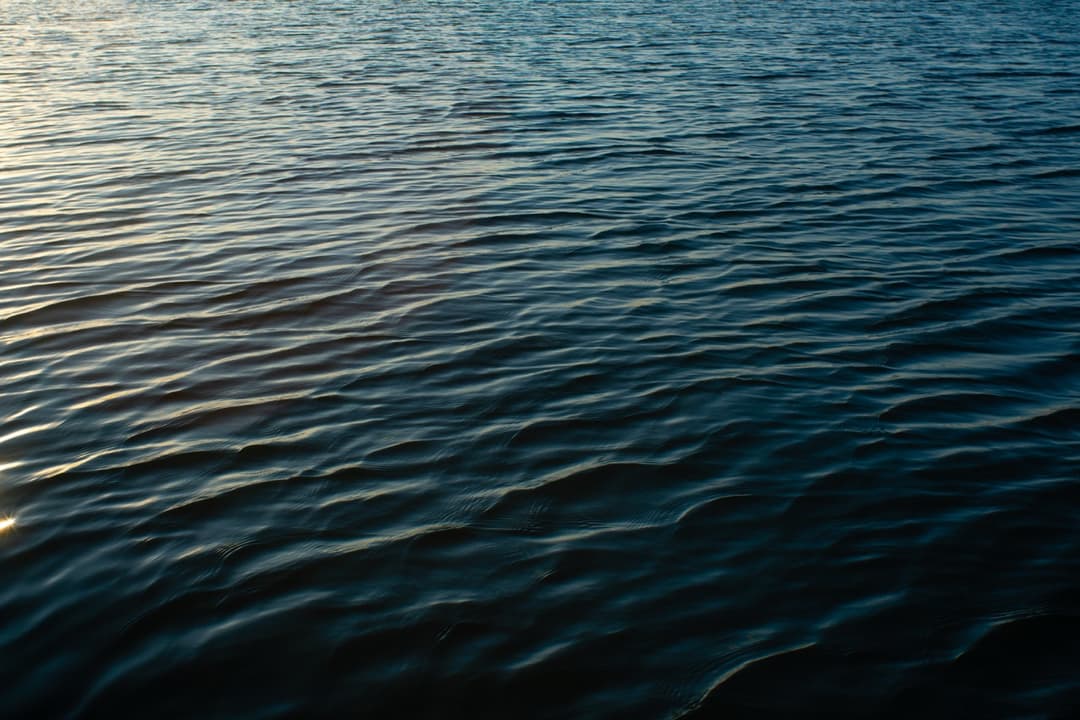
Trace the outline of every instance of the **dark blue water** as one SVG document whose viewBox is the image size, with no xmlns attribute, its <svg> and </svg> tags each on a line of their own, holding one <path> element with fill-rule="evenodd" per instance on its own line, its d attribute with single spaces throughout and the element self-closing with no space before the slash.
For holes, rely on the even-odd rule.
<svg viewBox="0 0 1080 720">
<path fill-rule="evenodd" d="M 1080 4 L 1073 2 L 708 2 L 703 0 L 224 2 L 13 0 L 0 8 L 0 715 L 13 718 L 460 718 L 1080 717 Z"/>
</svg>

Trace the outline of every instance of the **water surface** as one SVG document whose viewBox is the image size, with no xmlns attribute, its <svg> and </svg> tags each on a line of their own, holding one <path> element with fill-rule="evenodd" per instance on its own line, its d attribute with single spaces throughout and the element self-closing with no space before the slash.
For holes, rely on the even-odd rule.
<svg viewBox="0 0 1080 720">
<path fill-rule="evenodd" d="M 5 717 L 533 717 L 537 718 L 872 717 L 1070 717 L 1080 706 L 1080 10 L 1076 2 L 713 2 L 688 0 L 255 2 L 9 0 L 0 5 L 0 510 L 0 695 Z"/>
</svg>

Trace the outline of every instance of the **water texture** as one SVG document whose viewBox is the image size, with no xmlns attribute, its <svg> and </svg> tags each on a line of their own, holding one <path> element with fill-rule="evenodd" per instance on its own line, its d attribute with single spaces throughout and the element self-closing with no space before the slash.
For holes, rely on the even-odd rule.
<svg viewBox="0 0 1080 720">
<path fill-rule="evenodd" d="M 0 10 L 0 681 L 4 717 L 343 718 L 1077 717 L 1080 701 L 1080 7 L 1077 2 L 711 2 L 690 0 L 281 2 L 4 0 Z"/>
</svg>

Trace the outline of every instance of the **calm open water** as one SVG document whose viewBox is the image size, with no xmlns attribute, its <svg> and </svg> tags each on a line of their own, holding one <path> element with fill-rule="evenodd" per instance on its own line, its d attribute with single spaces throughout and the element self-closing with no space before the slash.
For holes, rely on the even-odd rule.
<svg viewBox="0 0 1080 720">
<path fill-rule="evenodd" d="M 5 717 L 340 718 L 1078 717 L 1080 686 L 1080 2 L 709 2 L 702 0 L 225 2 L 3 1 L 0 16 L 0 517 L 0 710 Z"/>
</svg>

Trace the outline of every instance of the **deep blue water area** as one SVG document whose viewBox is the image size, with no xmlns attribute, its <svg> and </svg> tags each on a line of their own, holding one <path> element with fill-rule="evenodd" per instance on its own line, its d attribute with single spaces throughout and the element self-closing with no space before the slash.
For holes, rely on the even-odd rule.
<svg viewBox="0 0 1080 720">
<path fill-rule="evenodd" d="M 1025 1 L 341 0 L 5 0 L 0 14 L 0 716 L 15 718 L 1080 718 L 1080 2 Z"/>
</svg>

